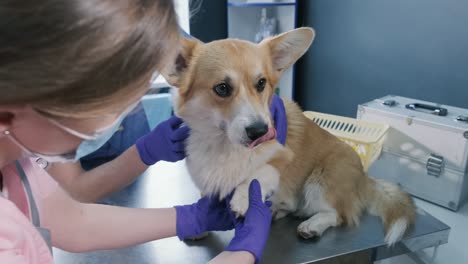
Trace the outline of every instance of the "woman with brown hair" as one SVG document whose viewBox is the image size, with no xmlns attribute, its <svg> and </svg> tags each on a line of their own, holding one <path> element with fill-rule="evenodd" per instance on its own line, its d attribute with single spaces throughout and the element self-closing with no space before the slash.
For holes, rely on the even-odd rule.
<svg viewBox="0 0 468 264">
<path fill-rule="evenodd" d="M 76 252 L 124 247 L 176 235 L 183 239 L 206 231 L 236 229 L 236 234 L 226 251 L 215 257 L 214 262 L 252 262 L 259 260 L 267 238 L 271 217 L 268 207 L 260 199 L 258 181 L 251 185 L 250 207 L 244 220 L 235 219 L 224 201 L 209 197 L 202 198 L 197 203 L 173 208 L 135 209 L 76 202 L 66 193 L 35 160 L 39 157 L 50 162 L 74 161 L 93 150 L 111 135 L 121 120 L 147 90 L 152 75 L 172 59 L 178 43 L 178 27 L 172 0 L 76 0 L 72 1 L 50 0 L 19 1 L 5 0 L 0 3 L 0 231 L 0 263 L 52 263 L 52 257 L 46 242 L 63 249 Z M 183 142 L 188 130 L 180 127 L 182 121 L 175 116 L 160 125 L 123 154 L 124 158 L 105 168 L 105 174 L 140 173 L 157 160 L 174 161 L 183 158 Z"/>
</svg>

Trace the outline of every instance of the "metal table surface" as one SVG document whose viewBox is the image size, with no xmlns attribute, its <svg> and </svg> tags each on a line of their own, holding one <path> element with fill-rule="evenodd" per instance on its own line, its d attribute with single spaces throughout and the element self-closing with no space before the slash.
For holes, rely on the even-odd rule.
<svg viewBox="0 0 468 264">
<path fill-rule="evenodd" d="M 383 228 L 381 221 L 378 217 L 367 215 L 362 216 L 360 226 L 356 228 L 351 227 L 333 228 L 326 231 L 320 239 L 310 240 L 300 239 L 296 234 L 296 227 L 302 220 L 288 217 L 273 223 L 267 245 L 264 254 L 263 263 L 366 263 L 394 256 L 414 252 L 422 249 L 447 243 L 450 228 L 446 225 L 422 210 L 418 209 L 416 224 L 403 240 L 391 248 L 385 247 Z M 175 237 L 160 240 L 125 249 L 99 251 L 87 253 L 69 253 L 54 248 L 54 257 L 57 264 L 107 263 L 205 263 L 223 250 L 233 236 L 233 231 L 226 232 L 214 232 L 204 239 L 197 241 L 181 242 Z M 150 168 L 135 182 L 124 190 L 103 201 L 105 203 L 130 207 L 168 207 L 176 205 L 192 203 L 200 197 L 198 191 L 192 182 L 183 162 L 167 163 L 161 162 Z"/>
</svg>

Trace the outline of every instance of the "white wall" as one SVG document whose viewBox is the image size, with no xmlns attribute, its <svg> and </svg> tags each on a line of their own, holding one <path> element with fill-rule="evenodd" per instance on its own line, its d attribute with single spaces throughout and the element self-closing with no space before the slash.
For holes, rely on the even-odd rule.
<svg viewBox="0 0 468 264">
<path fill-rule="evenodd" d="M 175 0 L 174 2 L 176 7 L 176 11 L 178 15 L 179 19 L 179 24 L 180 26 L 185 32 L 190 33 L 189 18 L 189 13 L 190 15 L 189 8 L 189 1 L 191 0 Z"/>
</svg>

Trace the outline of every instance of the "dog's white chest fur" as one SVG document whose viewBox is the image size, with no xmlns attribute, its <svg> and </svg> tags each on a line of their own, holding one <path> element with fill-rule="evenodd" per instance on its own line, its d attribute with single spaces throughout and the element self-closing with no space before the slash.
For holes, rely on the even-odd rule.
<svg viewBox="0 0 468 264">
<path fill-rule="evenodd" d="M 193 180 L 202 193 L 206 195 L 219 194 L 221 199 L 230 193 L 233 189 L 252 175 L 259 165 L 263 165 L 256 156 L 258 156 L 253 150 L 240 145 L 235 145 L 228 142 L 227 138 L 220 136 L 210 136 L 199 132 L 193 131 L 188 140 L 187 150 L 188 155 L 186 164 Z"/>
<path fill-rule="evenodd" d="M 203 194 L 208 195 L 219 194 L 221 199 L 229 194 L 242 183 L 248 183 L 254 178 L 258 178 L 262 184 L 262 191 L 269 193 L 278 186 L 278 179 L 279 175 L 267 162 L 273 158 L 280 150 L 284 149 L 282 145 L 275 141 L 266 142 L 254 149 L 248 148 L 244 146 L 236 144 L 232 144 L 227 137 L 221 134 L 214 135 L 209 133 L 198 132 L 193 130 L 188 140 L 187 151 L 187 166 L 194 182 Z"/>
</svg>

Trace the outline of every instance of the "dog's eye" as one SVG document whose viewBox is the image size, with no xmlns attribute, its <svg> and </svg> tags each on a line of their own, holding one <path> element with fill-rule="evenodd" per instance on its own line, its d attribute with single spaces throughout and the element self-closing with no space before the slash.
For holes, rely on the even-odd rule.
<svg viewBox="0 0 468 264">
<path fill-rule="evenodd" d="M 256 88 L 258 92 L 262 92 L 264 89 L 266 85 L 266 79 L 264 78 L 262 78 L 257 82 L 256 87 Z"/>
<path fill-rule="evenodd" d="M 230 96 L 232 92 L 232 88 L 228 85 L 226 83 L 222 83 L 217 85 L 213 88 L 213 89 L 215 93 L 219 96 L 225 98 L 223 97 L 228 97 Z"/>
</svg>

